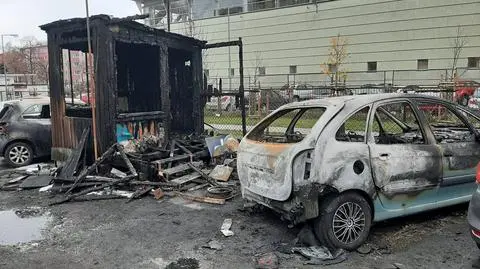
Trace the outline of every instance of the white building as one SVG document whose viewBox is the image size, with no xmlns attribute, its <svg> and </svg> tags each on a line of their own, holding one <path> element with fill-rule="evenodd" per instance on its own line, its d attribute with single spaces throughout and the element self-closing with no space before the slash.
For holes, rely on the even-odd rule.
<svg viewBox="0 0 480 269">
<path fill-rule="evenodd" d="M 397 85 L 419 84 L 430 85 L 438 83 L 452 67 L 454 42 L 457 36 L 465 42 L 457 63 L 458 73 L 462 79 L 480 80 L 480 0 L 337 0 L 333 1 L 305 0 L 171 0 L 172 31 L 203 39 L 211 43 L 242 38 L 244 43 L 245 74 L 251 83 L 256 77 L 264 87 L 278 87 L 292 81 L 321 85 L 329 83 L 329 78 L 323 74 L 321 65 L 327 61 L 331 39 L 339 34 L 347 39 L 349 56 L 344 67 L 348 72 L 347 83 L 358 85 L 372 83 L 393 83 Z M 206 52 L 204 69 L 211 79 L 217 77 L 239 79 L 237 49 L 220 48 Z M 144 21 L 151 26 L 165 28 L 166 14 L 163 0 L 135 0 L 142 13 L 150 14 L 150 18 Z"/>
</svg>

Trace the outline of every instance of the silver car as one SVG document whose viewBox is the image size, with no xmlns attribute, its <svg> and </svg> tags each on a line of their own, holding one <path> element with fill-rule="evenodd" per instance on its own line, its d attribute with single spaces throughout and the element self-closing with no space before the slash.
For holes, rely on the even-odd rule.
<svg viewBox="0 0 480 269">
<path fill-rule="evenodd" d="M 480 115 L 456 104 L 438 98 L 413 94 L 377 94 L 338 97 L 287 104 L 275 111 L 253 128 L 241 142 L 238 153 L 238 170 L 243 198 L 272 208 L 294 224 L 312 220 L 316 236 L 325 246 L 352 250 L 364 243 L 374 222 L 465 202 L 469 201 L 475 189 L 475 168 L 480 158 Z"/>
</svg>

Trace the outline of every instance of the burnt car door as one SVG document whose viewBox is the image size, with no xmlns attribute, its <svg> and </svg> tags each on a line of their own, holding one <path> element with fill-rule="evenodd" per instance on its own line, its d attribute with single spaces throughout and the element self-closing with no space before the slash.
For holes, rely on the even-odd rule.
<svg viewBox="0 0 480 269">
<path fill-rule="evenodd" d="M 25 131 L 27 135 L 29 140 L 33 142 L 35 149 L 35 156 L 42 156 L 49 155 L 51 148 L 51 127 L 50 110 L 48 104 L 34 104 L 24 109 L 26 110 L 22 113 L 23 123 L 25 126 Z"/>
<path fill-rule="evenodd" d="M 403 210 L 429 203 L 435 203 L 437 187 L 441 178 L 441 158 L 439 149 L 425 131 L 425 127 L 421 123 L 418 113 L 411 101 L 406 99 L 402 100 L 381 102 L 375 104 L 373 113 L 370 119 L 370 132 L 368 144 L 369 145 L 372 168 L 372 173 L 382 207 L 388 210 Z"/>
<path fill-rule="evenodd" d="M 419 108 L 422 112 L 430 128 L 434 135 L 436 142 L 441 149 L 442 153 L 443 174 L 439 192 L 439 199 L 443 201 L 448 200 L 468 199 L 475 189 L 475 170 L 476 166 L 480 160 L 480 144 L 478 141 L 478 132 L 474 127 L 480 127 L 480 122 L 478 117 L 463 109 L 450 104 L 438 101 L 423 100 L 419 102 Z"/>
</svg>

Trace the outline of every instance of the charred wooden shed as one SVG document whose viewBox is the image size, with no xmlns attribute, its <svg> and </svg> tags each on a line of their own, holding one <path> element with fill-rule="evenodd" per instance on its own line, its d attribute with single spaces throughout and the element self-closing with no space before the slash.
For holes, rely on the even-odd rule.
<svg viewBox="0 0 480 269">
<path fill-rule="evenodd" d="M 90 17 L 91 41 L 93 60 L 95 93 L 93 97 L 95 105 L 95 132 L 97 139 L 97 148 L 100 155 L 120 139 L 119 130 L 127 130 L 135 139 L 147 133 L 167 138 L 173 133 L 189 134 L 203 132 L 202 69 L 202 52 L 205 42 L 188 37 L 148 27 L 129 18 L 119 19 L 104 15 Z M 84 129 L 92 125 L 91 107 L 66 105 L 62 54 L 66 50 L 88 51 L 86 18 L 77 18 L 53 22 L 40 27 L 48 33 L 49 74 L 51 105 L 52 137 L 52 159 L 59 161 L 65 160 L 76 146 Z"/>
</svg>

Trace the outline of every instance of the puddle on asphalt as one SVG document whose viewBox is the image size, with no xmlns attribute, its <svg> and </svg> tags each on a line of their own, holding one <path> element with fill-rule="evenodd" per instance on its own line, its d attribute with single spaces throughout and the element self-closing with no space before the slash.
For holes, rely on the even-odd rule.
<svg viewBox="0 0 480 269">
<path fill-rule="evenodd" d="M 0 245 L 14 245 L 43 239 L 42 232 L 51 220 L 51 217 L 37 209 L 28 209 L 24 210 L 14 210 L 0 211 Z"/>
</svg>

